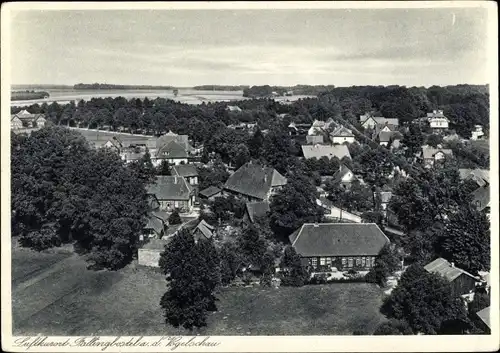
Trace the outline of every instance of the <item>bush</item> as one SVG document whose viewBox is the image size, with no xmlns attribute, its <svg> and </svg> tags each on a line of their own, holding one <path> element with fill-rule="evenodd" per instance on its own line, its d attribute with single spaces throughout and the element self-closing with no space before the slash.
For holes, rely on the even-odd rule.
<svg viewBox="0 0 500 353">
<path fill-rule="evenodd" d="M 179 214 L 178 210 L 174 210 L 170 216 L 169 215 L 168 221 L 170 225 L 172 225 L 181 224 L 182 222 L 181 218 Z"/>
</svg>

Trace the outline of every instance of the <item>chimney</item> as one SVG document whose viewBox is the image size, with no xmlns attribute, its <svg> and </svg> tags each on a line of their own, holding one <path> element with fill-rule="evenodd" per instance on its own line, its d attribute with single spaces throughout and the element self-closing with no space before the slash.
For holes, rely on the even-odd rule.
<svg viewBox="0 0 500 353">
<path fill-rule="evenodd" d="M 177 176 L 174 176 L 174 184 L 177 184 Z"/>
<path fill-rule="evenodd" d="M 264 182 L 267 183 L 267 178 L 268 180 L 267 174 L 266 172 L 264 175 Z"/>
<path fill-rule="evenodd" d="M 319 227 L 318 223 L 314 223 L 313 225 L 315 228 Z"/>
<path fill-rule="evenodd" d="M 451 267 L 454 268 L 455 266 L 454 262 L 451 262 Z"/>
</svg>

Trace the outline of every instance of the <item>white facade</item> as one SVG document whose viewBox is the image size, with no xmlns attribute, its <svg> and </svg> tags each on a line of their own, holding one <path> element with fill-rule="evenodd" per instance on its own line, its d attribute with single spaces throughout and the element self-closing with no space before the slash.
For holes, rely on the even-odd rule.
<svg viewBox="0 0 500 353">
<path fill-rule="evenodd" d="M 170 164 L 177 165 L 184 164 L 188 164 L 188 159 L 186 158 L 169 158 L 171 159 L 165 158 L 151 158 L 152 162 L 152 164 L 156 167 L 157 167 L 164 161 L 168 162 Z"/>
<path fill-rule="evenodd" d="M 332 137 L 332 143 L 334 144 L 353 143 L 355 142 L 355 140 L 354 136 L 336 136 Z"/>
<path fill-rule="evenodd" d="M 476 140 L 481 139 L 484 135 L 483 129 L 481 125 L 475 125 L 475 129 L 476 130 L 472 131 L 471 138 L 471 140 Z"/>
<path fill-rule="evenodd" d="M 430 118 L 429 121 L 430 127 L 433 129 L 448 129 L 449 125 L 449 122 L 447 118 L 443 117 L 433 117 L 435 118 Z"/>
</svg>

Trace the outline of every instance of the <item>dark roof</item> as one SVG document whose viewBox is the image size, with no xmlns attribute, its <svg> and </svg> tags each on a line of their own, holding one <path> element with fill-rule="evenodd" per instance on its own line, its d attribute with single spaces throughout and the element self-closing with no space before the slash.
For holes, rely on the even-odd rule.
<svg viewBox="0 0 500 353">
<path fill-rule="evenodd" d="M 250 221 L 253 223 L 254 222 L 256 217 L 261 217 L 266 216 L 270 209 L 269 203 L 265 201 L 261 201 L 263 202 L 254 202 L 246 203 L 246 209 L 248 213 Z"/>
<path fill-rule="evenodd" d="M 264 200 L 267 196 L 272 187 L 285 185 L 287 183 L 287 179 L 274 169 L 269 167 L 264 167 L 255 163 L 248 162 L 237 170 L 229 177 L 224 186 L 225 189 L 241 194 Z"/>
<path fill-rule="evenodd" d="M 436 154 L 440 152 L 446 155 L 448 155 L 452 156 L 453 154 L 452 149 L 435 148 L 428 146 L 422 146 L 422 155 L 424 159 L 433 159 Z"/>
<path fill-rule="evenodd" d="M 205 220 L 201 220 L 195 228 L 193 228 L 192 233 L 196 232 L 196 230 L 198 230 L 202 233 L 204 237 L 208 239 L 212 238 L 215 227 L 208 224 Z"/>
<path fill-rule="evenodd" d="M 402 137 L 403 137 L 401 133 L 397 131 L 380 131 L 378 135 L 379 141 L 382 142 L 390 142 L 391 140 L 402 139 Z"/>
<path fill-rule="evenodd" d="M 188 135 L 180 135 L 176 134 L 171 131 L 169 131 L 169 132 L 157 138 L 155 142 L 156 142 L 156 147 L 159 151 L 159 149 L 173 141 L 175 141 L 180 144 L 187 150 L 189 149 Z"/>
<path fill-rule="evenodd" d="M 373 119 L 378 123 L 376 124 L 380 124 L 384 125 L 385 124 L 389 124 L 395 126 L 399 126 L 399 120 L 396 118 L 375 117 L 374 117 Z"/>
<path fill-rule="evenodd" d="M 213 186 L 211 186 L 203 190 L 199 191 L 199 195 L 203 196 L 207 198 L 208 198 L 221 192 L 222 191 L 220 188 Z"/>
<path fill-rule="evenodd" d="M 151 215 L 148 217 L 148 221 L 145 227 L 143 228 L 148 229 L 152 229 L 157 233 L 159 234 L 164 228 L 164 222 L 160 219 L 153 215 Z"/>
<path fill-rule="evenodd" d="M 179 143 L 175 141 L 172 141 L 164 145 L 157 151 L 156 156 L 158 158 L 186 158 L 188 157 L 188 153 L 185 147 Z"/>
<path fill-rule="evenodd" d="M 179 176 L 188 177 L 198 176 L 198 171 L 195 165 L 191 164 L 183 164 L 185 165 L 180 164 L 182 165 L 177 165 L 172 167 L 173 172 L 177 175 Z"/>
<path fill-rule="evenodd" d="M 472 192 L 472 199 L 473 205 L 477 206 L 478 210 L 481 211 L 490 206 L 490 189 L 489 185 L 484 187 L 479 187 L 479 188 Z"/>
<path fill-rule="evenodd" d="M 448 261 L 443 258 L 439 258 L 426 265 L 424 269 L 431 273 L 439 274 L 451 282 L 457 278 L 461 275 L 464 274 L 475 279 L 477 278 L 466 271 L 456 267 L 452 266 Z"/>
<path fill-rule="evenodd" d="M 30 113 L 26 110 L 23 110 L 18 113 L 11 116 L 11 119 L 15 117 L 19 118 L 21 120 L 29 120 L 27 121 L 33 120 L 33 121 L 41 118 L 45 119 L 45 115 L 43 114 L 34 114 Z"/>
<path fill-rule="evenodd" d="M 156 176 L 156 182 L 148 186 L 147 191 L 148 194 L 154 194 L 158 200 L 188 200 L 192 191 L 192 187 L 186 182 L 185 178 L 176 176 Z"/>
<path fill-rule="evenodd" d="M 389 243 L 389 240 L 376 224 L 372 223 L 321 223 L 317 224 L 305 224 L 290 236 L 289 239 L 292 245 L 300 255 L 304 257 L 319 256 L 377 256 L 384 246 Z"/>
</svg>

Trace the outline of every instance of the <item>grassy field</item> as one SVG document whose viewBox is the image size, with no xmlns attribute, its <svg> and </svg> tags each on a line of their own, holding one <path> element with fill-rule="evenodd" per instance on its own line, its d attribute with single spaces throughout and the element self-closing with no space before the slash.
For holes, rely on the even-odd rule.
<svg viewBox="0 0 500 353">
<path fill-rule="evenodd" d="M 13 331 L 15 335 L 167 335 L 190 334 L 229 335 L 314 335 L 351 334 L 355 330 L 370 332 L 384 319 L 378 311 L 382 294 L 380 288 L 367 284 L 341 284 L 295 288 L 264 289 L 256 288 L 226 288 L 219 293 L 218 312 L 209 315 L 208 327 L 191 333 L 165 325 L 158 302 L 166 289 L 166 283 L 162 274 L 157 271 L 132 264 L 119 272 L 101 271 L 95 272 L 87 270 L 83 259 L 70 253 L 38 253 L 16 247 L 12 252 Z"/>
</svg>

